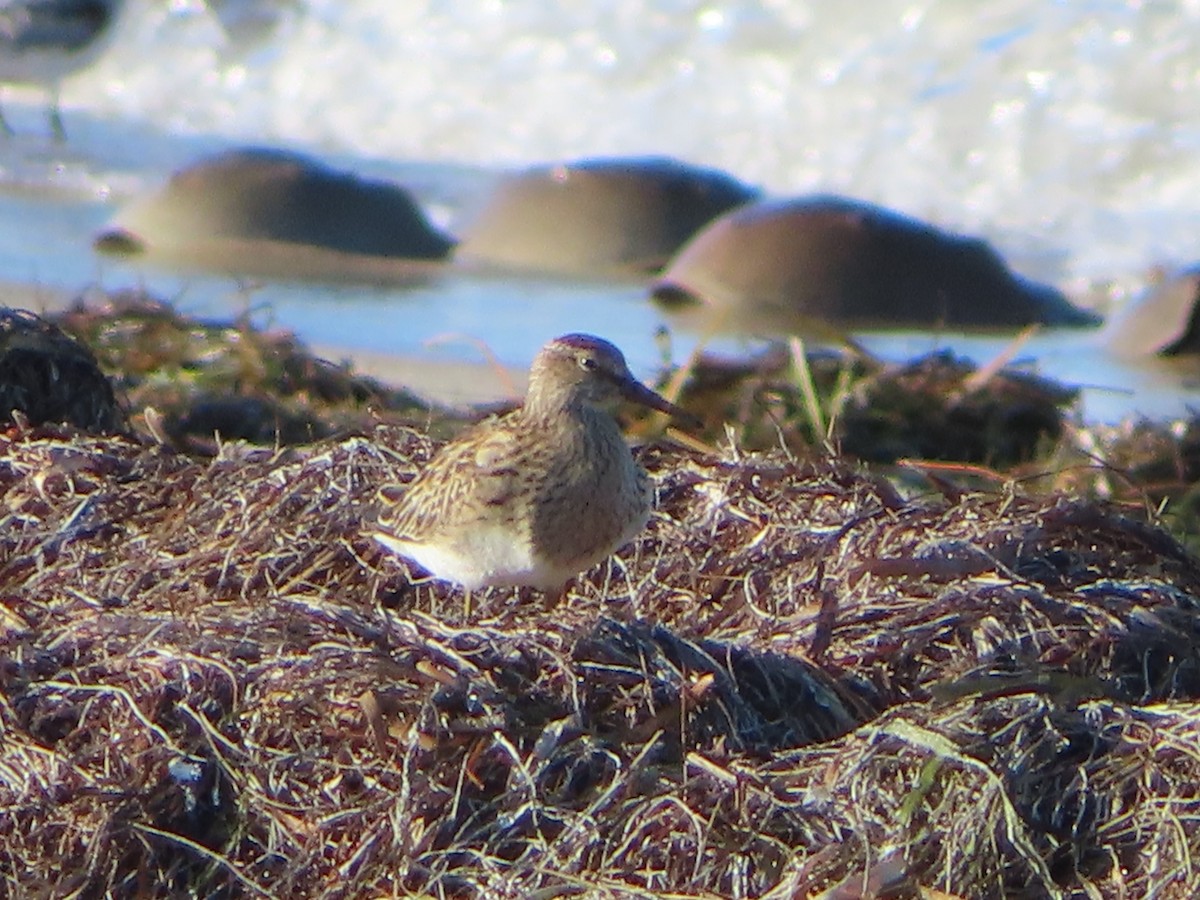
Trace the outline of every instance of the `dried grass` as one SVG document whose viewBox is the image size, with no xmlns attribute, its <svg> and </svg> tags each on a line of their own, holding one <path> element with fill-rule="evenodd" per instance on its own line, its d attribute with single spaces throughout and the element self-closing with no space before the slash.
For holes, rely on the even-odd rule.
<svg viewBox="0 0 1200 900">
<path fill-rule="evenodd" d="M 576 582 L 566 605 L 548 611 L 537 592 L 486 591 L 465 622 L 459 593 L 416 578 L 362 534 L 379 486 L 408 479 L 433 448 L 424 434 L 394 427 L 303 448 L 268 451 L 230 444 L 204 462 L 160 446 L 48 427 L 9 430 L 0 447 L 0 892 L 16 895 L 567 896 L 793 897 L 912 896 L 927 888 L 965 897 L 1186 897 L 1200 891 L 1193 860 L 1200 765 L 1200 565 L 1167 534 L 1122 507 L 1011 492 L 902 498 L 885 482 L 836 461 L 797 462 L 780 455 L 702 456 L 656 445 L 642 455 L 659 480 L 660 509 L 640 540 Z"/>
</svg>

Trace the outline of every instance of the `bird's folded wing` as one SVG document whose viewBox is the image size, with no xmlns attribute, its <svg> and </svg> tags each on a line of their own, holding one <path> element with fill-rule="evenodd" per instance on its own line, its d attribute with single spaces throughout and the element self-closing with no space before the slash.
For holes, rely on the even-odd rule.
<svg viewBox="0 0 1200 900">
<path fill-rule="evenodd" d="M 379 526 L 399 537 L 418 538 L 489 515 L 489 509 L 509 503 L 519 483 L 516 436 L 506 431 L 497 431 L 475 440 L 447 445 L 414 480 L 394 511 L 381 516 Z"/>
</svg>

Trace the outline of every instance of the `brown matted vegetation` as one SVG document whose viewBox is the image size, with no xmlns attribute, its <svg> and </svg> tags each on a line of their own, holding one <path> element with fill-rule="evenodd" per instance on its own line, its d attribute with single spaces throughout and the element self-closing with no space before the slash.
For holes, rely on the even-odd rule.
<svg viewBox="0 0 1200 900">
<path fill-rule="evenodd" d="M 537 592 L 488 591 L 461 622 L 459 595 L 439 585 L 417 582 L 361 534 L 377 485 L 407 478 L 432 447 L 423 434 L 394 427 L 305 449 L 258 450 L 232 444 L 212 461 L 196 461 L 161 446 L 45 428 L 9 432 L 3 448 L 3 737 L 0 864 L 8 889 L 132 893 L 149 888 L 214 894 L 552 896 L 588 891 L 696 896 L 848 896 L 862 889 L 904 895 L 925 886 L 965 896 L 1041 896 L 1091 887 L 1101 896 L 1142 896 L 1155 886 L 1191 892 L 1200 750 L 1196 752 L 1200 567 L 1166 533 L 1092 501 L 976 495 L 903 501 L 887 485 L 836 462 L 797 463 L 779 455 L 716 459 L 662 447 L 644 454 L 660 481 L 661 506 L 642 540 L 579 581 L 565 607 L 547 612 Z"/>
<path fill-rule="evenodd" d="M 565 605 L 548 610 L 537 591 L 477 593 L 467 620 L 458 591 L 420 579 L 363 534 L 380 486 L 406 481 L 435 448 L 428 434 L 403 425 L 374 425 L 305 446 L 263 448 L 240 443 L 165 445 L 146 436 L 97 434 L 18 419 L 0 435 L 0 889 L 12 895 L 397 896 L 905 897 L 936 890 L 959 897 L 1187 897 L 1199 892 L 1200 732 L 1200 562 L 1146 516 L 1144 507 L 1008 488 L 902 496 L 890 481 L 839 458 L 796 459 L 781 451 L 700 453 L 657 442 L 640 453 L 658 483 L 659 508 L 640 540 L 575 582 Z"/>
</svg>

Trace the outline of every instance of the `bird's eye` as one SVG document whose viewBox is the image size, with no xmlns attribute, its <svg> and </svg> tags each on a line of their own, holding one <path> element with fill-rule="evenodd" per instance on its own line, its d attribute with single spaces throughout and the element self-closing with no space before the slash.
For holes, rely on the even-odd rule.
<svg viewBox="0 0 1200 900">
<path fill-rule="evenodd" d="M 593 357 L 587 356 L 580 356 L 578 362 L 580 367 L 585 370 L 593 370 L 598 366 L 596 361 Z"/>
</svg>

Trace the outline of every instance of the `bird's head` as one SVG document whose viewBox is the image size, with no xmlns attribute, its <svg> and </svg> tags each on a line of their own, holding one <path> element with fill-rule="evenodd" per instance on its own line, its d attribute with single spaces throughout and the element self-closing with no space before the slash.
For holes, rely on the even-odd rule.
<svg viewBox="0 0 1200 900">
<path fill-rule="evenodd" d="M 621 351 L 611 343 L 595 336 L 576 333 L 556 338 L 543 347 L 535 359 L 531 372 L 526 406 L 535 410 L 560 408 L 580 403 L 606 408 L 614 407 L 623 399 L 684 418 L 691 418 L 688 414 L 639 382 L 632 374 Z"/>
</svg>

